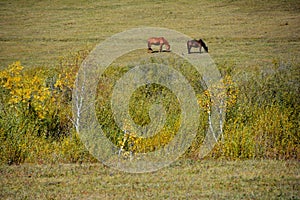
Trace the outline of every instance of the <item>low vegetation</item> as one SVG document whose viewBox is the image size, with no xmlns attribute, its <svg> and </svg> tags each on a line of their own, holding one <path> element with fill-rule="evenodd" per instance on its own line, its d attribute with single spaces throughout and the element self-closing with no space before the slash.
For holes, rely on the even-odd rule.
<svg viewBox="0 0 300 200">
<path fill-rule="evenodd" d="M 299 199 L 299 162 L 295 161 L 255 160 L 240 161 L 210 160 L 195 161 L 191 160 L 173 162 L 171 166 L 152 173 L 134 174 L 130 174 L 113 170 L 105 167 L 101 164 L 71 164 L 43 165 L 24 164 L 19 166 L 0 166 L 1 179 L 0 196 L 3 199 Z"/>
</svg>

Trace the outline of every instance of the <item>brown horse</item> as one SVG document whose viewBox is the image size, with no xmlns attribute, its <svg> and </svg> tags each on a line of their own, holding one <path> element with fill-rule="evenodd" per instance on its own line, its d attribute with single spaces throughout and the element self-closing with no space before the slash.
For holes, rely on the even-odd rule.
<svg viewBox="0 0 300 200">
<path fill-rule="evenodd" d="M 189 55 L 191 53 L 191 49 L 192 47 L 197 48 L 199 48 L 200 54 L 201 52 L 201 48 L 203 47 L 206 52 L 208 52 L 208 48 L 202 39 L 198 40 L 189 40 L 187 43 L 187 47 Z"/>
<path fill-rule="evenodd" d="M 162 46 L 165 45 L 166 47 L 166 51 L 170 51 L 170 46 L 167 40 L 163 37 L 152 37 L 148 39 L 148 50 L 152 52 L 153 52 L 152 47 L 151 49 L 151 45 L 160 45 L 160 47 L 159 51 L 162 52 Z"/>
</svg>

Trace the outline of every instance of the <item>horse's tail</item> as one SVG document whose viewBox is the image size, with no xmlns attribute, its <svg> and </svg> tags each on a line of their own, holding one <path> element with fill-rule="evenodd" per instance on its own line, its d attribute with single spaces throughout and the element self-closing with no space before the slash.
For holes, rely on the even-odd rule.
<svg viewBox="0 0 300 200">
<path fill-rule="evenodd" d="M 151 47 L 151 42 L 149 38 L 148 40 L 148 44 L 147 42 L 148 46 L 148 51 L 153 51 L 153 49 Z"/>
<path fill-rule="evenodd" d="M 188 39 L 187 44 L 188 54 L 190 54 L 190 49 L 191 49 L 190 45 L 191 41 L 189 40 Z"/>
</svg>

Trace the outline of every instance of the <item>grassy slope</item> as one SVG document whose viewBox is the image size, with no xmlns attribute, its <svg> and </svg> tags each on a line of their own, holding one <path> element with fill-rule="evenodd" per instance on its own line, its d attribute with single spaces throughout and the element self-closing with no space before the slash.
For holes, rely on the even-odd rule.
<svg viewBox="0 0 300 200">
<path fill-rule="evenodd" d="M 217 161 L 208 160 L 193 162 L 194 161 L 176 162 L 170 167 L 164 169 L 153 173 L 141 174 L 127 174 L 114 171 L 99 164 L 67 165 L 38 165 L 4 166 L 0 167 L 1 178 L 0 199 L 127 199 L 219 199 L 295 199 L 300 198 L 299 193 L 300 188 L 299 183 L 299 163 L 294 161 L 271 161 L 267 160 L 261 161 Z"/>
<path fill-rule="evenodd" d="M 27 1 L 21 0 L 19 1 L 0 1 L 0 64 L 2 68 L 13 61 L 18 60 L 29 66 L 44 65 L 48 66 L 56 63 L 59 57 L 78 50 L 91 49 L 100 42 L 115 33 L 139 26 L 154 26 L 174 29 L 196 38 L 204 38 L 210 48 L 211 55 L 218 62 L 234 62 L 243 67 L 257 63 L 267 63 L 276 57 L 286 61 L 298 59 L 297 55 L 300 51 L 300 24 L 300 7 L 297 1 L 290 0 L 285 2 L 281 1 L 261 1 L 257 0 L 247 1 L 231 1 L 227 0 L 217 1 L 179 0 L 166 1 L 155 0 L 150 2 L 145 0 L 141 1 L 126 0 L 122 1 L 117 0 L 107 1 Z"/>
</svg>

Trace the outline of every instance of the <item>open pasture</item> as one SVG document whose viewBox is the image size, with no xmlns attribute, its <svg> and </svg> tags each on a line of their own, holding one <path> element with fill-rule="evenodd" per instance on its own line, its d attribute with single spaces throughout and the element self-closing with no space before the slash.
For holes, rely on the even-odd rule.
<svg viewBox="0 0 300 200">
<path fill-rule="evenodd" d="M 246 1 L 232 1 L 228 0 L 216 1 L 188 1 L 182 0 L 162 1 L 158 0 L 150 1 L 132 1 L 128 0 L 122 1 L 115 0 L 111 1 L 86 1 L 80 0 L 75 2 L 66 0 L 62 1 L 19 1 L 2 1 L 0 8 L 0 64 L 2 68 L 19 59 L 26 66 L 51 66 L 57 64 L 60 57 L 79 50 L 87 49 L 91 50 L 100 42 L 114 34 L 132 28 L 149 26 L 150 27 L 163 27 L 176 30 L 197 39 L 202 38 L 209 46 L 210 54 L 217 63 L 231 62 L 245 68 L 251 65 L 268 64 L 274 59 L 279 59 L 287 62 L 299 59 L 298 55 L 300 51 L 299 37 L 300 31 L 299 3 L 295 0 L 283 1 L 278 0 L 260 1 L 256 0 Z"/>
</svg>

